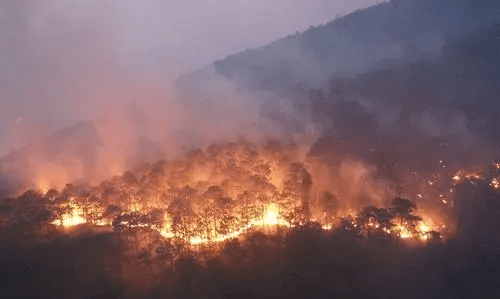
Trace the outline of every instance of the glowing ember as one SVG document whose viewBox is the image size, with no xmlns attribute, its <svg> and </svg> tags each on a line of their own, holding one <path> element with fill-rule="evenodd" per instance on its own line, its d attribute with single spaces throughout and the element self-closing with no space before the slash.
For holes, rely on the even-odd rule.
<svg viewBox="0 0 500 299">
<path fill-rule="evenodd" d="M 332 224 L 326 224 L 322 226 L 322 229 L 327 230 L 329 230 L 333 228 Z"/>
<path fill-rule="evenodd" d="M 500 187 L 500 178 L 496 177 L 497 178 L 493 178 L 490 183 L 490 186 L 495 189 L 499 189 Z"/>
<path fill-rule="evenodd" d="M 480 174 L 476 173 L 469 173 L 471 174 L 467 174 L 465 177 L 466 179 L 471 180 L 477 180 L 482 179 L 482 176 Z"/>
</svg>

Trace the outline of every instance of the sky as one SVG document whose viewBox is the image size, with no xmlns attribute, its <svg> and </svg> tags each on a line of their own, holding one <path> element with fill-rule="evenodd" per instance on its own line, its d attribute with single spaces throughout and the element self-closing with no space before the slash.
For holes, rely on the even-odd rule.
<svg viewBox="0 0 500 299">
<path fill-rule="evenodd" d="M 216 59 L 222 59 L 228 55 L 263 45 L 298 31 L 304 31 L 310 26 L 323 24 L 335 18 L 336 15 L 344 15 L 356 10 L 373 5 L 380 1 L 369 0 L 357 1 L 332 1 L 318 0 L 308 1 L 298 0 L 288 1 L 284 0 L 274 1 L 257 0 L 253 1 L 229 1 L 225 0 L 205 1 L 190 1 L 148 1 L 143 5 L 135 5 L 131 3 L 123 17 L 127 18 L 126 25 L 126 31 L 122 38 L 124 51 L 143 53 L 162 51 L 174 56 L 179 65 L 174 65 L 173 73 L 177 75 L 181 72 L 209 64 Z"/>
</svg>

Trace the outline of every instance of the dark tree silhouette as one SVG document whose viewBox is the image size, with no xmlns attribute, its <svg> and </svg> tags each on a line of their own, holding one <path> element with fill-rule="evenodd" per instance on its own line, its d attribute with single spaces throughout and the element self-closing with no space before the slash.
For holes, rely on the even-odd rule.
<svg viewBox="0 0 500 299">
<path fill-rule="evenodd" d="M 417 208 L 415 203 L 408 199 L 396 197 L 392 200 L 391 205 L 391 209 L 390 209 L 392 214 L 398 216 L 403 216 L 408 215 L 414 212 Z"/>
<path fill-rule="evenodd" d="M 335 215 L 338 208 L 338 201 L 337 197 L 329 192 L 324 192 L 321 197 L 321 203 L 323 207 L 325 215 L 325 223 L 327 224 L 331 224 L 334 216 Z"/>
</svg>

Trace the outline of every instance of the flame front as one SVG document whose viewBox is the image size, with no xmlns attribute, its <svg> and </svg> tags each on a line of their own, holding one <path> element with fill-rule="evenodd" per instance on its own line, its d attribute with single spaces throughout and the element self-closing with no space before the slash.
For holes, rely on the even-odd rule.
<svg viewBox="0 0 500 299">
<path fill-rule="evenodd" d="M 273 232 L 279 227 L 287 229 L 313 222 L 318 224 L 319 229 L 328 230 L 338 226 L 346 219 L 343 214 L 347 216 L 353 228 L 358 231 L 372 231 L 405 239 L 428 240 L 431 232 L 439 229 L 426 220 L 417 217 L 412 220 L 400 219 L 397 213 L 385 211 L 392 219 L 390 224 L 387 220 L 371 218 L 366 223 L 353 210 L 335 208 L 335 196 L 328 194 L 311 196 L 312 178 L 304 164 L 283 157 L 284 153 L 267 155 L 260 154 L 246 144 L 228 144 L 208 149 L 206 154 L 201 151 L 190 154 L 187 162 L 162 162 L 155 165 L 146 165 L 135 173 L 127 172 L 93 187 L 67 187 L 55 200 L 58 212 L 52 224 L 67 227 L 85 223 L 112 228 L 117 231 L 152 231 L 166 239 L 175 238 L 192 245 L 212 244 L 243 236 L 254 230 Z M 451 178 L 468 179 L 477 177 L 460 172 Z M 437 198 L 439 202 L 446 199 Z M 363 184 L 364 180 L 356 179 Z"/>
</svg>

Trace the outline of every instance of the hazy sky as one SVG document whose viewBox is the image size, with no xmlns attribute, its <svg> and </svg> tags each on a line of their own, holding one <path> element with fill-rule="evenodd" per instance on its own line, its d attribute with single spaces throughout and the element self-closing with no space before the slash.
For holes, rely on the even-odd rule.
<svg viewBox="0 0 500 299">
<path fill-rule="evenodd" d="M 181 74 L 208 65 L 217 59 L 222 59 L 228 55 L 260 46 L 298 31 L 305 31 L 309 26 L 323 24 L 333 19 L 337 14 L 341 16 L 382 1 L 368 0 L 351 1 L 309 0 L 268 0 L 238 1 L 220 0 L 202 1 L 196 0 L 170 1 L 148 0 L 0 0 L 0 155 L 25 143 L 35 135 L 42 135 L 75 123 L 79 121 L 101 117 L 105 110 L 124 99 L 123 94 L 130 95 L 128 91 L 113 92 L 117 86 L 147 85 L 155 80 L 157 85 L 167 85 Z M 165 95 L 157 91 L 155 96 L 146 96 L 160 101 L 152 105 L 154 112 Z"/>
<path fill-rule="evenodd" d="M 135 64 L 142 62 L 166 63 L 164 71 L 173 76 L 177 76 L 183 72 L 209 64 L 216 59 L 221 59 L 228 55 L 250 48 L 254 48 L 298 31 L 303 31 L 312 25 L 323 24 L 333 19 L 337 14 L 341 16 L 361 8 L 367 7 L 383 1 L 369 0 L 349 1 L 307 0 L 217 0 L 205 1 L 195 0 L 171 1 L 149 0 L 106 0 L 102 1 L 90 0 L 47 0 L 36 3 L 26 1 L 26 8 L 31 18 L 31 25 L 40 28 L 46 26 L 55 16 L 66 19 L 65 25 L 81 26 L 83 22 L 93 22 L 95 27 L 101 29 L 114 45 L 107 50 L 118 53 L 127 53 L 127 62 L 134 60 Z M 52 28 L 51 30 L 63 30 L 68 28 Z"/>
<path fill-rule="evenodd" d="M 150 0 L 140 4 L 136 1 L 116 1 L 128 6 L 123 8 L 122 22 L 126 18 L 124 33 L 121 42 L 122 49 L 126 51 L 155 54 L 159 52 L 167 55 L 163 60 L 173 56 L 175 61 L 171 63 L 173 68 L 172 73 L 176 75 L 183 71 L 209 64 L 216 59 L 221 59 L 228 55 L 250 48 L 254 48 L 298 31 L 303 31 L 311 25 L 323 24 L 333 19 L 337 14 L 344 15 L 358 9 L 373 5 L 381 1 L 369 0 L 354 1 L 342 0 L 333 1 L 325 0 L 255 0 L 251 1 L 223 0 L 201 1 L 197 0 L 177 1 L 162 1 Z"/>
</svg>

